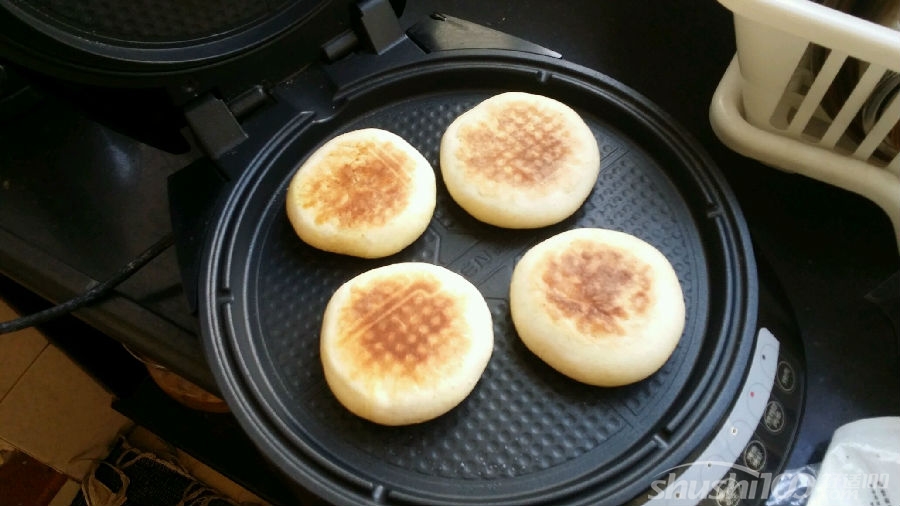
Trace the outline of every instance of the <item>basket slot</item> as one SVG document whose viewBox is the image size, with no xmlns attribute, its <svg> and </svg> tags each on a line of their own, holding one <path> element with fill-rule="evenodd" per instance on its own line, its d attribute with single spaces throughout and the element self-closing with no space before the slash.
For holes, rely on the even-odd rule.
<svg viewBox="0 0 900 506">
<path fill-rule="evenodd" d="M 819 142 L 821 146 L 830 149 L 834 148 L 840 138 L 846 131 L 865 103 L 885 72 L 887 68 L 874 64 L 870 64 L 846 100 L 830 126 Z"/>
<path fill-rule="evenodd" d="M 900 93 L 896 93 L 877 121 L 868 133 L 863 141 L 852 155 L 856 158 L 863 160 L 868 160 L 887 137 L 890 131 L 900 119 Z M 892 170 L 895 174 L 900 175 L 900 171 Z M 892 161 L 891 165 L 895 165 Z"/>
<path fill-rule="evenodd" d="M 900 152 L 893 158 L 893 159 L 886 167 L 887 170 L 899 176 L 900 176 Z"/>
<path fill-rule="evenodd" d="M 841 68 L 848 55 L 833 49 L 829 54 L 811 86 L 799 108 L 791 120 L 787 130 L 788 134 L 795 136 L 800 136 L 808 124 L 814 113 L 818 110 L 825 95 Z"/>
</svg>

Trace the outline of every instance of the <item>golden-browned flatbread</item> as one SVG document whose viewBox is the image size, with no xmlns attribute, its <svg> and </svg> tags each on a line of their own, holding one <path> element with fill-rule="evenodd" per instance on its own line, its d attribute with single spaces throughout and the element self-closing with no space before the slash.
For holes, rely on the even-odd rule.
<svg viewBox="0 0 900 506">
<path fill-rule="evenodd" d="M 384 130 L 370 128 L 345 133 L 330 140 L 312 154 L 293 176 L 286 195 L 287 215 L 294 229 L 301 239 L 312 246 L 326 251 L 367 258 L 384 257 L 398 252 L 416 240 L 428 226 L 436 204 L 435 173 L 427 160 L 401 137 Z"/>
<path fill-rule="evenodd" d="M 485 300 L 476 287 L 459 275 L 445 268 L 425 263 L 408 262 L 389 265 L 368 271 L 348 281 L 335 292 L 326 307 L 321 333 L 320 352 L 326 380 L 333 393 L 346 408 L 361 417 L 383 425 L 403 425 L 421 422 L 440 416 L 457 405 L 472 391 L 487 365 L 492 352 L 494 339 L 491 315 Z"/>
<path fill-rule="evenodd" d="M 617 386 L 636 382 L 653 374 L 667 361 L 680 340 L 685 325 L 685 305 L 682 290 L 675 271 L 665 256 L 652 245 L 627 233 L 603 229 L 583 228 L 561 233 L 542 242 L 530 249 L 515 266 L 510 289 L 511 316 L 520 338 L 533 353 L 559 372 L 584 383 L 600 386 Z"/>
<path fill-rule="evenodd" d="M 600 171 L 600 151 L 591 130 L 577 113 L 565 104 L 544 96 L 518 92 L 508 92 L 488 98 L 454 120 L 443 135 L 440 153 L 441 174 L 451 197 L 468 213 L 483 222 L 506 228 L 536 228 L 556 223 L 573 214 L 590 194 Z"/>
</svg>

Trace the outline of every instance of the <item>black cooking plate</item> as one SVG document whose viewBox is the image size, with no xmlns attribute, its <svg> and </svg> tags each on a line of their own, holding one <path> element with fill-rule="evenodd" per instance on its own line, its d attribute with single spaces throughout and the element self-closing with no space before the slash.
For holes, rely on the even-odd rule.
<svg viewBox="0 0 900 506">
<path fill-rule="evenodd" d="M 756 324 L 756 275 L 746 231 L 734 201 L 704 153 L 657 108 L 626 87 L 597 73 L 549 58 L 498 52 L 456 52 L 388 70 L 337 91 L 331 116 L 299 116 L 288 122 L 255 156 L 224 203 L 208 248 L 201 287 L 205 349 L 220 387 L 241 424 L 260 448 L 289 478 L 334 504 L 524 505 L 529 504 L 622 504 L 641 495 L 658 474 L 687 460 L 720 421 L 745 370 Z M 477 387 L 461 405 L 435 420 L 410 427 L 383 427 L 353 416 L 336 401 L 325 383 L 318 354 L 321 314 L 337 286 L 364 270 L 399 261 L 424 261 L 443 265 L 465 276 L 481 290 L 492 311 L 496 336 L 493 356 Z M 575 227 L 601 227 L 627 231 L 657 246 L 674 264 L 686 297 L 687 321 L 682 341 L 665 367 L 644 382 L 620 388 L 595 388 L 576 383 L 546 366 L 521 344 L 510 321 L 507 288 L 515 262 L 530 246 L 554 234 Z M 595 134 L 602 154 L 601 174 L 590 198 L 576 214 L 559 225 L 536 230 L 507 230 L 478 223 L 457 206 L 440 183 L 438 159 L 441 134 L 454 118 L 488 96 L 507 90 L 529 91 L 555 97 L 579 111 Z M 380 127 L 399 134 L 420 150 L 438 171 L 438 205 L 428 230 L 412 245 L 388 259 L 363 260 L 322 252 L 305 245 L 293 232 L 284 213 L 285 193 L 292 174 L 314 148 L 341 132 L 365 127 Z"/>
</svg>

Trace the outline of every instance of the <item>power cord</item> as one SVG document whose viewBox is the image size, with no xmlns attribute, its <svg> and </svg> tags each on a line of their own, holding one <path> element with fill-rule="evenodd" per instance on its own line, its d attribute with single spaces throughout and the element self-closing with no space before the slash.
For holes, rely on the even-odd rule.
<svg viewBox="0 0 900 506">
<path fill-rule="evenodd" d="M 120 284 L 129 278 L 144 266 L 163 252 L 175 242 L 172 234 L 168 234 L 114 273 L 112 277 L 101 283 L 95 285 L 88 290 L 62 303 L 41 311 L 5 322 L 0 323 L 0 335 L 13 332 L 44 323 L 89 305 L 107 296 Z"/>
</svg>

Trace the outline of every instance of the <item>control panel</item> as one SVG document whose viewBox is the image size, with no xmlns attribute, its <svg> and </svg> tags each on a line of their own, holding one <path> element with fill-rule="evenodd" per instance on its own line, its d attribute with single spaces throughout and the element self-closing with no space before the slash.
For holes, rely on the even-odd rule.
<svg viewBox="0 0 900 506">
<path fill-rule="evenodd" d="M 753 506 L 763 504 L 769 496 L 785 462 L 800 420 L 803 398 L 803 385 L 800 362 L 788 350 L 781 346 L 774 334 L 766 328 L 760 328 L 749 372 L 735 403 L 718 432 L 704 450 L 695 458 L 653 482 L 647 504 L 687 506 Z"/>
</svg>

